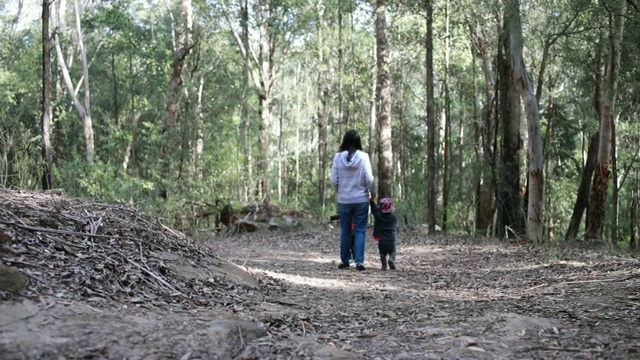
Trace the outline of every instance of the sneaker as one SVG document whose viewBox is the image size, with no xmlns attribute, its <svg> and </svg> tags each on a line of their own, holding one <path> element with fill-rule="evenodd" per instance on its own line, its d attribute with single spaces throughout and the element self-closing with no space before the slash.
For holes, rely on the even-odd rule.
<svg viewBox="0 0 640 360">
<path fill-rule="evenodd" d="M 360 271 L 364 271 L 365 269 L 364 265 L 360 264 L 359 263 L 356 267 L 357 270 Z"/>
<path fill-rule="evenodd" d="M 341 263 L 338 268 L 341 269 L 346 269 L 350 267 L 350 265 L 349 264 Z"/>
<path fill-rule="evenodd" d="M 395 270 L 396 268 L 395 263 L 393 261 L 389 261 L 388 264 L 389 264 L 389 268 L 392 270 Z"/>
<path fill-rule="evenodd" d="M 355 265 L 355 261 L 353 258 L 349 260 L 349 266 Z"/>
</svg>

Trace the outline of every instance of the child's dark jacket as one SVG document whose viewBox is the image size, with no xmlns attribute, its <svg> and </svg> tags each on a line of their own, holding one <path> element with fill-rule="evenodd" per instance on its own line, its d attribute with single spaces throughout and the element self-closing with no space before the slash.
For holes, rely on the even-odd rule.
<svg viewBox="0 0 640 360">
<path fill-rule="evenodd" d="M 375 219 L 374 225 L 373 236 L 382 238 L 379 243 L 383 245 L 390 244 L 395 244 L 396 240 L 396 231 L 398 223 L 398 220 L 395 214 L 391 213 L 382 213 L 377 206 L 374 201 L 370 201 L 370 206 Z"/>
</svg>

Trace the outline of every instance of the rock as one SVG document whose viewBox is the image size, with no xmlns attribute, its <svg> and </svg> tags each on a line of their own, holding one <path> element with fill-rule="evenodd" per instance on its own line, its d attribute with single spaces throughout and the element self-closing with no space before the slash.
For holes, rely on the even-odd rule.
<svg viewBox="0 0 640 360">
<path fill-rule="evenodd" d="M 354 353 L 350 352 L 334 347 L 336 346 L 331 346 L 327 345 L 319 348 L 314 352 L 314 359 L 349 360 L 356 359 L 360 358 Z"/>
<path fill-rule="evenodd" d="M 21 271 L 16 268 L 4 265 L 5 264 L 0 263 L 0 290 L 10 292 L 16 294 L 21 292 L 25 288 L 27 283 L 27 279 Z"/>
<path fill-rule="evenodd" d="M 209 327 L 203 330 L 209 334 L 212 338 L 217 340 L 224 344 L 232 343 L 237 344 L 241 342 L 247 342 L 266 336 L 266 329 L 261 325 L 250 321 L 238 320 L 217 320 L 210 323 Z"/>
</svg>

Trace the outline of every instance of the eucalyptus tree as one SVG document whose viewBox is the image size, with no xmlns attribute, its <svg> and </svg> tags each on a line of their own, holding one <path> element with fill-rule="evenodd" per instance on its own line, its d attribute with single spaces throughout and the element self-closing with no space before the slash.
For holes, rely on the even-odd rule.
<svg viewBox="0 0 640 360">
<path fill-rule="evenodd" d="M 42 5 L 42 64 L 42 149 L 43 161 L 42 184 L 42 189 L 45 190 L 51 189 L 52 183 L 53 151 L 51 141 L 52 113 L 51 108 L 51 57 L 50 48 L 51 44 L 50 37 L 50 0 L 43 0 Z"/>
<path fill-rule="evenodd" d="M 603 75 L 603 84 L 599 99 L 600 107 L 600 122 L 598 155 L 596 159 L 594 177 L 589 200 L 589 206 L 587 212 L 587 224 L 585 236 L 590 239 L 602 239 L 603 235 L 605 216 L 605 200 L 608 188 L 612 153 L 612 143 L 614 136 L 615 101 L 617 93 L 619 69 L 621 65 L 623 33 L 625 24 L 625 16 L 627 4 L 627 0 L 620 0 L 608 15 L 613 18 L 612 25 L 609 29 L 609 36 L 612 40 L 607 50 L 603 47 L 601 51 L 608 51 L 606 69 Z"/>
<path fill-rule="evenodd" d="M 540 130 L 540 116 L 538 102 L 526 70 L 523 55 L 524 42 L 522 32 L 522 26 L 520 16 L 520 5 L 519 0 L 512 0 L 506 4 L 506 20 L 509 39 L 509 52 L 512 58 L 514 87 L 520 95 L 524 104 L 528 126 L 528 169 L 528 203 L 526 229 L 526 238 L 530 241 L 540 244 L 543 240 L 544 230 L 543 226 L 544 222 L 543 211 L 544 182 L 542 164 L 542 142 Z"/>
<path fill-rule="evenodd" d="M 81 22 L 81 17 L 84 10 L 78 0 L 74 0 L 74 16 L 75 20 L 74 37 L 76 41 L 76 45 L 79 51 L 82 69 L 82 75 L 77 85 L 78 89 L 81 85 L 85 92 L 82 103 L 78 97 L 70 75 L 70 71 L 71 61 L 65 60 L 60 39 L 58 32 L 54 32 L 52 39 L 55 47 L 58 67 L 69 97 L 70 97 L 75 108 L 82 122 L 85 142 L 85 156 L 86 160 L 89 164 L 93 163 L 95 155 L 94 135 L 93 124 L 91 109 L 91 93 L 89 83 L 89 62 L 87 57 L 87 53 L 83 39 L 83 34 Z M 64 13 L 60 13 L 59 23 L 64 22 Z"/>
<path fill-rule="evenodd" d="M 378 109 L 377 114 L 378 154 L 378 192 L 380 197 L 388 197 L 392 195 L 393 168 L 392 163 L 393 159 L 392 142 L 391 109 L 391 86 L 389 68 L 389 54 L 390 50 L 387 35 L 387 0 L 377 0 L 375 12 L 376 14 L 375 24 L 376 38 L 376 67 L 377 71 L 376 92 L 376 101 Z"/>
</svg>

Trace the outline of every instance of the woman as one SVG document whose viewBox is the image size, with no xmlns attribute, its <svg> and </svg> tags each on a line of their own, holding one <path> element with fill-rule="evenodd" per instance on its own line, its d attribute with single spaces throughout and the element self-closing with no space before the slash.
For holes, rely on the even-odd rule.
<svg viewBox="0 0 640 360">
<path fill-rule="evenodd" d="M 340 269 L 349 268 L 349 259 L 351 224 L 354 224 L 355 242 L 355 257 L 356 269 L 360 271 L 364 270 L 365 236 L 369 206 L 369 199 L 376 196 L 375 182 L 373 177 L 370 159 L 367 153 L 363 152 L 359 133 L 355 130 L 350 130 L 344 136 L 338 153 L 334 156 L 331 175 L 331 182 L 338 194 L 338 212 L 341 230 L 340 247 L 340 256 L 341 260 Z"/>
</svg>

